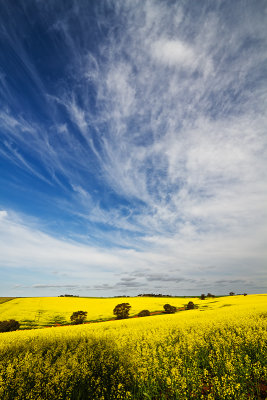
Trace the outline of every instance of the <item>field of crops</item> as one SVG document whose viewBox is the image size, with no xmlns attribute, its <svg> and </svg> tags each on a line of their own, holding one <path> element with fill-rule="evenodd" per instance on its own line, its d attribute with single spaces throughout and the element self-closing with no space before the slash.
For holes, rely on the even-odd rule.
<svg viewBox="0 0 267 400">
<path fill-rule="evenodd" d="M 67 399 L 71 400 L 146 399 L 157 400 L 184 399 L 231 400 L 266 399 L 266 338 L 267 294 L 218 298 L 210 300 L 197 301 L 201 306 L 196 310 L 183 311 L 173 314 L 72 326 L 13 332 L 0 334 L 0 400 L 31 399 L 38 400 Z M 157 301 L 161 299 L 138 298 L 140 309 L 147 308 L 146 300 Z M 169 303 L 179 306 L 173 299 L 168 299 Z M 132 304 L 135 298 L 123 299 Z M 115 299 L 115 304 L 119 303 L 122 299 Z M 62 310 L 58 309 L 59 316 Z"/>
<path fill-rule="evenodd" d="M 13 297 L 0 297 L 0 304 L 7 302 L 15 298 Z"/>
<path fill-rule="evenodd" d="M 218 304 L 219 308 L 222 304 L 223 298 L 213 299 L 206 299 L 204 303 L 200 300 L 180 297 L 174 298 L 137 297 L 127 298 L 87 298 L 65 297 L 38 297 L 34 298 L 19 298 L 11 300 L 8 303 L 0 304 L 0 320 L 14 319 L 19 321 L 22 328 L 38 328 L 48 326 L 65 325 L 70 323 L 70 317 L 73 312 L 80 310 L 87 311 L 87 321 L 95 321 L 106 320 L 114 318 L 113 309 L 118 303 L 129 302 L 131 306 L 130 316 L 134 316 L 143 309 L 148 309 L 150 312 L 163 310 L 163 305 L 170 302 L 178 308 L 182 307 L 191 300 L 203 307 L 213 307 Z"/>
</svg>

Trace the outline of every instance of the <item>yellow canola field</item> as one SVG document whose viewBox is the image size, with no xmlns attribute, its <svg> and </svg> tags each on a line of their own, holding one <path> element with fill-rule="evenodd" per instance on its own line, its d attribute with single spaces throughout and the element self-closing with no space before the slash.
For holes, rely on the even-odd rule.
<svg viewBox="0 0 267 400">
<path fill-rule="evenodd" d="M 253 295 L 229 297 L 200 301 L 200 309 L 180 312 L 173 314 L 72 326 L 13 332 L 0 334 L 0 399 L 6 400 L 35 399 L 33 400 L 74 399 L 115 400 L 119 399 L 184 400 L 190 399 L 225 400 L 260 400 L 266 397 L 267 368 L 266 359 L 267 295 Z M 147 298 L 137 298 L 143 309 Z M 126 299 L 131 304 L 134 299 Z M 171 304 L 179 305 L 169 299 Z"/>
<path fill-rule="evenodd" d="M 87 298 L 65 297 L 35 297 L 31 298 L 20 298 L 14 299 L 0 305 L 0 320 L 14 319 L 20 322 L 22 327 L 40 327 L 59 324 L 65 324 L 70 323 L 70 317 L 74 311 L 82 310 L 87 312 L 87 321 L 106 319 L 114 318 L 113 310 L 117 304 L 127 302 L 131 304 L 130 316 L 137 314 L 144 309 L 148 309 L 150 312 L 163 310 L 163 305 L 169 303 L 177 307 L 182 307 L 190 301 L 201 304 L 200 299 L 190 298 L 157 298 L 153 297 L 111 298 Z M 214 301 L 220 301 L 215 299 L 207 300 L 204 305 L 212 306 Z"/>
<path fill-rule="evenodd" d="M 199 309 L 178 312 L 174 314 L 155 315 L 150 317 L 132 318 L 121 320 L 106 321 L 95 324 L 88 324 L 69 326 L 54 327 L 36 331 L 34 330 L 18 331 L 2 334 L 0 334 L 0 345 L 6 341 L 9 342 L 13 340 L 18 341 L 25 338 L 44 337 L 59 337 L 69 335 L 70 337 L 82 334 L 95 334 L 98 336 L 102 334 L 106 335 L 111 333 L 123 337 L 122 332 L 124 333 L 136 329 L 141 332 L 146 328 L 151 332 L 153 328 L 157 329 L 164 328 L 173 326 L 180 329 L 196 324 L 199 327 L 203 325 L 210 326 L 222 321 L 243 321 L 247 317 L 252 318 L 260 313 L 266 318 L 267 316 L 267 294 L 257 294 L 259 295 L 239 296 L 231 296 L 201 300 L 198 301 Z M 135 306 L 135 313 L 145 308 L 149 305 L 162 304 L 166 304 L 167 298 L 163 299 L 139 297 L 141 298 L 109 298 L 105 299 L 89 298 L 79 299 L 84 301 L 85 305 L 87 299 L 89 304 L 98 304 L 98 313 L 103 300 L 109 300 L 112 308 L 119 302 L 124 302 L 128 301 L 131 306 L 136 299 Z M 168 298 L 169 302 L 178 307 L 192 300 L 197 305 L 196 298 Z M 56 310 L 56 300 L 69 300 L 77 304 L 74 299 L 64 298 L 30 298 L 26 300 L 36 300 L 41 299 L 50 302 Z M 57 313 L 61 312 L 60 307 L 68 301 L 58 302 Z M 100 315 L 91 313 L 91 315 Z M 178 299 L 175 303 L 174 299 Z M 108 305 L 106 301 L 105 306 Z"/>
</svg>

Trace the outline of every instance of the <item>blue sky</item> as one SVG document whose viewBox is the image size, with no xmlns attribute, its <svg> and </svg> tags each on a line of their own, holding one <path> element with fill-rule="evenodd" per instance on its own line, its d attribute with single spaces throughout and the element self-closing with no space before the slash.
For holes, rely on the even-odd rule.
<svg viewBox="0 0 267 400">
<path fill-rule="evenodd" d="M 0 272 L 0 292 L 2 296 L 42 296 L 68 293 L 90 296 L 134 295 L 148 292 L 187 295 L 211 292 L 217 294 L 234 292 L 266 293 L 267 230 L 266 225 L 267 198 L 266 137 L 267 6 L 265 1 L 152 1 L 118 0 L 101 1 L 21 0 L 16 2 L 1 2 L 0 11 Z"/>
</svg>

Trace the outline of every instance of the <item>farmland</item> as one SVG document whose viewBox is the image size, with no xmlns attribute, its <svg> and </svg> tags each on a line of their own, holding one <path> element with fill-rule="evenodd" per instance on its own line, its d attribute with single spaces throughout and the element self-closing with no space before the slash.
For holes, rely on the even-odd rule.
<svg viewBox="0 0 267 400">
<path fill-rule="evenodd" d="M 0 297 L 0 304 L 4 303 L 13 299 L 15 298 L 13 297 Z"/>
<path fill-rule="evenodd" d="M 16 331 L 0 334 L 0 398 L 4 400 L 23 399 L 41 400 L 46 399 L 149 399 L 153 400 L 188 399 L 228 400 L 266 399 L 266 333 L 267 295 L 250 295 L 225 297 L 205 300 L 193 299 L 200 307 L 195 310 L 183 311 L 172 314 L 80 325 Z M 132 316 L 142 309 L 158 310 L 167 302 L 179 307 L 191 299 L 179 298 L 162 299 L 158 298 L 91 299 L 44 298 L 42 299 L 14 299 L 1 305 L 0 319 L 13 318 L 20 320 L 19 316 L 23 309 L 23 317 L 27 319 L 34 311 L 34 307 L 27 310 L 21 301 L 39 302 L 36 311 L 43 308 L 47 311 L 42 314 L 45 322 L 45 315 L 59 315 L 67 317 L 71 312 L 79 309 L 88 310 L 88 319 L 109 318 L 115 305 L 121 302 L 129 302 L 132 306 Z M 95 309 L 90 312 L 94 303 Z M 64 308 L 69 303 L 69 309 Z M 50 302 L 50 308 L 46 305 Z"/>
<path fill-rule="evenodd" d="M 131 306 L 130 316 L 133 316 L 143 309 L 147 309 L 151 311 L 163 311 L 163 304 L 171 302 L 178 308 L 182 307 L 191 300 L 198 303 L 202 307 L 206 307 L 213 308 L 217 303 L 219 308 L 222 304 L 223 298 L 213 299 L 208 299 L 203 303 L 200 299 L 179 297 L 175 298 L 131 297 L 133 298 L 87 298 L 65 297 L 37 297 L 35 298 L 19 298 L 11 300 L 6 303 L 0 304 L 0 320 L 13 319 L 18 320 L 23 328 L 38 328 L 48 326 L 65 325 L 70 323 L 70 317 L 73 312 L 79 310 L 87 311 L 87 321 L 99 321 L 114 318 L 113 310 L 117 303 L 129 302 Z"/>
</svg>

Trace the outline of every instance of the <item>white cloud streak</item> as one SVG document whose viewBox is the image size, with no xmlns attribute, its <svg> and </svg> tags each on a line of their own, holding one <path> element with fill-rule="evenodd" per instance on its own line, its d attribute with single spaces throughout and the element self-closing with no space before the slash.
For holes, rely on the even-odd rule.
<svg viewBox="0 0 267 400">
<path fill-rule="evenodd" d="M 219 234 L 210 234 L 196 235 L 189 229 L 174 237 L 164 238 L 155 236 L 146 238 L 147 246 L 140 251 L 115 248 L 109 249 L 82 244 L 62 238 L 55 238 L 43 232 L 32 222 L 26 220 L 20 216 L 2 210 L 0 214 L 0 234 L 1 238 L 0 249 L 2 267 L 28 269 L 37 272 L 44 271 L 49 277 L 56 271 L 61 280 L 57 283 L 43 283 L 37 284 L 46 287 L 56 284 L 66 288 L 72 284 L 79 286 L 81 290 L 99 290 L 103 282 L 109 281 L 115 294 L 118 289 L 142 287 L 149 291 L 153 291 L 155 280 L 162 283 L 167 282 L 172 293 L 183 290 L 185 282 L 192 282 L 192 287 L 200 291 L 207 287 L 215 289 L 219 279 L 234 280 L 242 279 L 240 290 L 245 290 L 247 285 L 254 289 L 263 285 L 262 276 L 264 272 L 264 260 L 267 254 L 261 250 L 263 243 L 256 239 L 252 242 L 250 237 L 237 237 L 232 235 L 227 238 Z M 250 274 L 253 262 L 253 278 Z M 84 281 L 89 283 L 84 288 Z M 138 279 L 132 283 L 134 276 Z M 122 277 L 119 283 L 117 276 Z M 263 238 L 266 231 L 261 232 Z M 139 272 L 134 273 L 137 266 Z"/>
</svg>

